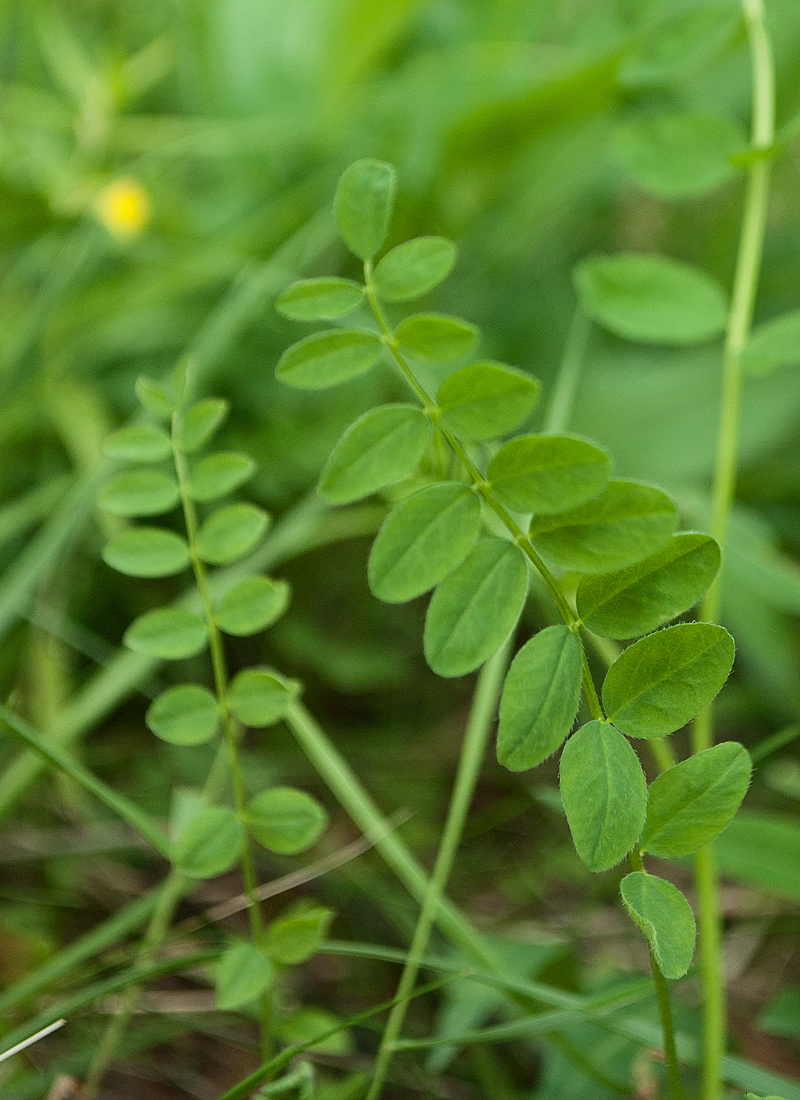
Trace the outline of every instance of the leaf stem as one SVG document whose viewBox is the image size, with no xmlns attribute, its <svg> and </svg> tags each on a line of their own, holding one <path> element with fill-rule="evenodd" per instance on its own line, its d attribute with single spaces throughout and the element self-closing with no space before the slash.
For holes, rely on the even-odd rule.
<svg viewBox="0 0 800 1100">
<path fill-rule="evenodd" d="M 741 355 L 750 333 L 763 252 L 772 164 L 770 155 L 755 159 L 748 169 L 741 232 L 723 354 L 722 389 L 716 463 L 712 497 L 710 531 L 724 550 L 736 486 L 742 387 Z M 704 1017 L 703 1100 L 719 1100 L 721 1093 L 721 1067 L 726 1041 L 726 1006 L 718 877 L 713 845 L 706 845 L 695 857 L 701 973 L 704 995 Z M 763 0 L 741 0 L 750 51 L 753 88 L 752 142 L 755 149 L 768 149 L 773 145 L 775 129 L 774 74 L 771 46 L 765 27 Z M 693 723 L 692 752 L 699 752 L 713 745 L 713 710 L 708 705 Z M 721 579 L 718 575 L 701 606 L 701 617 L 708 622 L 718 619 L 721 599 Z"/>
<path fill-rule="evenodd" d="M 544 424 L 544 431 L 550 433 L 559 433 L 567 430 L 573 406 L 581 369 L 591 327 L 590 318 L 578 304 L 573 317 L 567 337 L 562 359 L 556 377 L 554 388 Z"/>
<path fill-rule="evenodd" d="M 380 1095 L 406 1014 L 408 1001 L 413 991 L 441 899 L 451 872 L 483 760 L 511 647 L 508 641 L 482 668 L 478 678 L 466 730 L 447 818 L 433 869 L 422 900 L 418 920 L 397 990 L 395 1004 L 391 1011 L 383 1034 L 366 1100 L 377 1100 Z"/>
</svg>

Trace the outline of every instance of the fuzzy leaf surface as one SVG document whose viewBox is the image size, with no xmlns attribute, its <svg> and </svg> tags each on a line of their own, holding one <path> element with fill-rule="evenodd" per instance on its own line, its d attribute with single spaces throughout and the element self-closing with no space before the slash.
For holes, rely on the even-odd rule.
<svg viewBox="0 0 800 1100">
<path fill-rule="evenodd" d="M 395 302 L 412 300 L 425 294 L 442 281 L 449 275 L 456 261 L 457 251 L 455 244 L 446 238 L 435 236 L 423 236 L 405 242 L 390 250 L 379 262 L 374 273 L 375 286 L 380 297 L 387 301 Z"/>
<path fill-rule="evenodd" d="M 749 753 L 737 742 L 723 742 L 692 756 L 659 775 L 650 786 L 647 817 L 640 846 L 655 856 L 672 858 L 693 853 L 715 838 L 733 819 L 748 789 L 752 767 Z"/>
<path fill-rule="evenodd" d="M 209 502 L 233 492 L 247 481 L 255 472 L 256 464 L 249 456 L 235 452 L 218 452 L 203 457 L 193 464 L 189 476 L 189 492 L 193 499 L 199 502 Z"/>
<path fill-rule="evenodd" d="M 601 636 L 617 639 L 633 638 L 648 633 L 688 610 L 698 602 L 712 582 L 719 568 L 720 552 L 718 544 L 710 536 L 692 532 L 674 535 L 661 550 L 637 563 L 615 572 L 583 577 L 579 583 L 576 595 L 578 613 L 588 629 Z"/>
<path fill-rule="evenodd" d="M 266 628 L 279 619 L 288 606 L 290 595 L 290 586 L 287 582 L 264 577 L 251 577 L 238 582 L 223 595 L 216 604 L 214 614 L 217 624 L 225 633 L 235 636 L 250 636 Z"/>
<path fill-rule="evenodd" d="M 188 546 L 182 537 L 170 531 L 151 526 L 137 526 L 129 529 L 111 540 L 103 549 L 102 556 L 108 565 L 127 575 L 139 577 L 160 577 L 173 575 L 180 572 L 189 565 Z"/>
<path fill-rule="evenodd" d="M 649 738 L 664 736 L 681 728 L 718 694 L 727 679 L 734 661 L 735 649 L 733 638 L 723 627 L 709 623 L 687 623 L 669 627 L 640 639 L 625 650 L 610 668 L 603 685 L 603 702 L 609 719 L 630 737 Z"/>
<path fill-rule="evenodd" d="M 184 684 L 167 689 L 156 698 L 146 713 L 146 723 L 153 732 L 163 740 L 176 745 L 197 745 L 211 740 L 217 731 L 219 723 L 219 709 L 216 698 L 207 688 L 193 684 Z"/>
<path fill-rule="evenodd" d="M 444 363 L 460 357 L 470 351 L 478 335 L 478 331 L 476 327 L 461 319 L 441 314 L 429 313 L 419 313 L 405 319 L 398 325 L 395 335 L 402 351 L 423 362 L 437 364 Z"/>
<path fill-rule="evenodd" d="M 285 384 L 302 389 L 324 389 L 352 379 L 372 368 L 381 357 L 383 345 L 379 337 L 372 333 L 360 330 L 333 329 L 309 336 L 290 346 L 281 356 L 276 368 L 276 377 Z"/>
<path fill-rule="evenodd" d="M 165 660 L 176 660 L 194 656 L 205 648 L 207 640 L 206 628 L 203 620 L 191 612 L 175 608 L 164 608 L 148 612 L 136 619 L 127 630 L 123 640 L 128 647 L 138 653 Z"/>
<path fill-rule="evenodd" d="M 695 937 L 695 923 L 690 905 L 680 890 L 666 881 L 645 872 L 636 871 L 626 876 L 620 884 L 621 896 L 630 916 L 644 933 L 659 968 L 666 978 L 673 980 L 681 978 L 688 970 L 694 953 Z"/>
<path fill-rule="evenodd" d="M 178 486 L 173 478 L 159 470 L 139 469 L 120 473 L 108 481 L 98 496 L 98 502 L 101 507 L 115 515 L 129 517 L 157 515 L 169 511 L 175 507 L 179 500 Z"/>
<path fill-rule="evenodd" d="M 233 810 L 222 806 L 206 806 L 193 817 L 179 834 L 173 846 L 173 862 L 181 872 L 192 878 L 209 878 L 223 873 L 231 868 L 239 859 L 243 844 L 243 834 L 241 826 Z"/>
<path fill-rule="evenodd" d="M 579 438 L 559 435 L 527 435 L 510 440 L 496 454 L 489 465 L 487 477 L 500 501 L 516 511 L 540 513 L 560 513 L 584 503 L 599 495 L 608 482 L 610 471 L 610 460 L 605 451 Z"/>
<path fill-rule="evenodd" d="M 234 1010 L 250 1003 L 260 997 L 271 985 L 274 979 L 274 969 L 267 956 L 252 944 L 246 941 L 239 941 L 226 949 L 215 968 L 215 1004 L 219 1010 Z"/>
<path fill-rule="evenodd" d="M 293 855 L 307 850 L 320 838 L 328 823 L 328 815 L 318 801 L 303 791 L 288 787 L 275 787 L 263 792 L 252 799 L 248 806 L 247 815 L 248 828 L 255 838 L 267 849 L 281 855 Z"/>
<path fill-rule="evenodd" d="M 264 534 L 268 524 L 268 516 L 263 510 L 249 503 L 241 502 L 223 507 L 212 513 L 204 522 L 198 531 L 196 545 L 199 556 L 206 562 L 212 564 L 223 564 L 236 560 L 252 550 Z"/>
<path fill-rule="evenodd" d="M 647 804 L 647 783 L 636 753 L 618 730 L 606 722 L 591 721 L 575 733 L 565 745 L 560 761 L 560 787 L 562 800 L 577 853 L 591 871 L 604 871 L 618 864 L 637 842 L 644 824 Z"/>
<path fill-rule="evenodd" d="M 523 646 L 515 657 L 507 674 L 500 702 L 497 747 L 498 762 L 510 770 L 519 771 L 535 767 L 559 748 L 570 732 L 579 706 L 582 677 L 582 646 L 574 632 L 562 625 L 555 625 L 542 630 Z"/>
<path fill-rule="evenodd" d="M 519 618 L 527 595 L 528 580 L 526 560 L 519 548 L 501 538 L 480 540 L 459 567 L 442 581 L 434 593 L 427 613 L 424 632 L 424 649 L 427 662 L 434 672 L 443 677 L 461 676 L 475 670 L 497 651 L 510 634 Z"/>
<path fill-rule="evenodd" d="M 153 425 L 131 425 L 119 429 L 105 438 L 103 445 L 103 451 L 107 457 L 123 462 L 157 462 L 168 458 L 171 453 L 170 437 L 160 428 Z"/>
<path fill-rule="evenodd" d="M 256 728 L 262 728 L 278 723 L 298 693 L 298 685 L 293 681 L 286 680 L 270 670 L 262 668 L 249 668 L 241 671 L 234 677 L 228 692 L 228 706 L 237 719 L 245 725 Z"/>
<path fill-rule="evenodd" d="M 463 440 L 479 442 L 495 438 L 515 429 L 525 420 L 537 403 L 541 387 L 538 380 L 514 368 L 495 361 L 481 361 L 462 368 L 449 375 L 441 384 L 437 399 L 443 424 Z"/>
<path fill-rule="evenodd" d="M 575 284 L 584 309 L 593 319 L 619 336 L 638 342 L 682 346 L 710 340 L 723 331 L 727 317 L 727 298 L 720 285 L 701 270 L 662 256 L 633 253 L 585 259 L 576 269 Z"/>
<path fill-rule="evenodd" d="M 346 503 L 363 498 L 403 478 L 413 471 L 422 457 L 429 438 L 429 420 L 418 407 L 408 404 L 389 404 L 367 411 L 348 428 L 335 446 L 321 475 L 319 486 L 319 494 L 333 503 Z"/>
<path fill-rule="evenodd" d="M 371 590 L 376 597 L 389 603 L 400 603 L 415 598 L 436 585 L 462 562 L 477 538 L 480 525 L 480 504 L 476 494 L 463 484 L 455 482 L 444 482 L 415 491 L 393 509 L 382 526 L 373 544 L 368 563 L 368 579 Z"/>
<path fill-rule="evenodd" d="M 667 494 L 651 486 L 624 480 L 611 480 L 599 496 L 568 511 L 552 515 L 542 514 L 534 516 L 529 529 L 530 536 L 538 550 L 561 567 L 584 573 L 602 573 L 626 567 L 652 554 L 669 539 L 677 526 L 678 516 L 675 504 Z"/>
<path fill-rule="evenodd" d="M 365 158 L 352 163 L 340 177 L 334 200 L 334 212 L 339 233 L 350 251 L 363 260 L 371 260 L 380 249 L 387 234 L 392 213 L 396 188 L 396 173 L 392 165 L 370 158 Z"/>
<path fill-rule="evenodd" d="M 283 316 L 296 321 L 309 321 L 334 319 L 351 311 L 363 301 L 364 289 L 362 285 L 352 280 L 336 277 L 323 277 L 294 282 L 278 296 L 275 304 L 276 308 Z"/>
</svg>

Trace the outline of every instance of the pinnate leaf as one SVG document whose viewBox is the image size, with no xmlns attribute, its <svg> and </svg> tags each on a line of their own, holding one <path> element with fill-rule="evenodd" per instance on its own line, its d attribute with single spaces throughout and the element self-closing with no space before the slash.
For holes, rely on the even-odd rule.
<svg viewBox="0 0 800 1100">
<path fill-rule="evenodd" d="M 423 236 L 408 241 L 395 247 L 382 258 L 374 272 L 375 287 L 380 297 L 388 301 L 408 301 L 422 296 L 446 278 L 454 266 L 457 254 L 456 244 L 446 238 L 434 236 Z"/>
<path fill-rule="evenodd" d="M 134 651 L 157 659 L 172 660 L 188 658 L 204 650 L 207 640 L 207 633 L 203 620 L 191 612 L 175 608 L 163 608 L 148 612 L 136 619 L 127 630 L 124 637 L 125 644 Z"/>
<path fill-rule="evenodd" d="M 171 453 L 171 445 L 169 437 L 162 429 L 154 425 L 129 425 L 110 434 L 103 443 L 103 451 L 109 458 L 126 462 L 157 462 L 166 459 Z"/>
<path fill-rule="evenodd" d="M 231 683 L 227 700 L 230 709 L 237 719 L 245 725 L 256 728 L 266 727 L 279 722 L 298 694 L 299 686 L 296 682 L 285 679 L 269 669 L 261 668 L 249 668 L 238 673 Z"/>
<path fill-rule="evenodd" d="M 656 856 L 672 858 L 693 853 L 715 838 L 733 819 L 749 786 L 752 765 L 748 752 L 737 742 L 723 742 L 692 756 L 659 775 L 650 786 L 647 817 L 641 841 L 641 847 Z"/>
<path fill-rule="evenodd" d="M 193 404 L 180 416 L 176 436 L 178 446 L 186 453 L 192 453 L 200 449 L 214 434 L 226 418 L 229 410 L 228 402 L 219 398 L 206 398 Z"/>
<path fill-rule="evenodd" d="M 179 500 L 178 486 L 172 477 L 160 471 L 143 469 L 129 471 L 116 475 L 104 486 L 99 495 L 98 502 L 101 507 L 114 514 L 127 517 L 157 515 L 168 511 L 175 507 Z"/>
<path fill-rule="evenodd" d="M 265 949 L 270 958 L 283 965 L 296 965 L 305 961 L 315 953 L 326 937 L 328 927 L 334 915 L 332 910 L 322 907 L 316 907 L 308 909 L 299 909 L 272 922 L 267 930 L 265 940 Z"/>
<path fill-rule="evenodd" d="M 442 382 L 437 399 L 442 423 L 462 439 L 468 441 L 483 441 L 503 435 L 519 426 L 528 416 L 538 401 L 540 386 L 538 380 L 516 369 L 495 361 L 481 361 L 462 368 L 452 373 Z"/>
<path fill-rule="evenodd" d="M 335 503 L 346 503 L 368 496 L 382 488 L 400 480 L 412 472 L 421 459 L 429 437 L 429 420 L 417 406 L 406 404 L 389 404 L 368 411 L 349 427 L 334 448 L 320 478 L 319 491 L 324 498 Z"/>
<path fill-rule="evenodd" d="M 644 933 L 659 968 L 666 978 L 674 980 L 682 977 L 688 970 L 694 953 L 695 935 L 695 923 L 690 905 L 680 890 L 668 882 L 645 872 L 636 871 L 627 875 L 620 884 L 621 896 L 630 916 Z"/>
<path fill-rule="evenodd" d="M 757 375 L 768 375 L 780 367 L 800 365 L 800 309 L 782 315 L 756 326 L 742 352 L 742 367 L 746 372 Z"/>
<path fill-rule="evenodd" d="M 381 357 L 383 345 L 379 337 L 371 332 L 353 329 L 334 329 L 311 335 L 290 346 L 282 355 L 276 368 L 276 377 L 285 384 L 302 389 L 324 389 L 352 379 L 365 372 L 375 365 Z"/>
<path fill-rule="evenodd" d="M 373 594 L 386 602 L 399 603 L 415 598 L 436 585 L 462 562 L 477 538 L 480 526 L 480 504 L 476 494 L 465 485 L 455 482 L 444 482 L 416 491 L 396 506 L 384 522 L 373 544 L 368 563 L 368 581 Z"/>
<path fill-rule="evenodd" d="M 564 512 L 599 495 L 609 480 L 610 461 L 606 452 L 582 439 L 560 435 L 528 435 L 512 439 L 501 448 L 490 463 L 487 476 L 497 497 L 507 506 L 520 512 L 551 513 Z"/>
<path fill-rule="evenodd" d="M 619 639 L 633 638 L 652 631 L 693 607 L 703 595 L 719 570 L 720 556 L 719 546 L 710 536 L 690 532 L 673 536 L 661 550 L 643 560 L 616 572 L 582 577 L 576 595 L 578 613 L 588 629 L 601 636 Z"/>
<path fill-rule="evenodd" d="M 287 582 L 263 577 L 251 577 L 238 582 L 221 597 L 215 607 L 214 616 L 219 627 L 228 634 L 235 636 L 248 636 L 263 630 L 279 619 L 289 605 L 290 587 Z"/>
<path fill-rule="evenodd" d="M 582 678 L 582 647 L 577 635 L 562 624 L 543 629 L 523 646 L 514 658 L 506 678 L 500 702 L 497 753 L 498 762 L 513 772 L 535 767 L 559 748 L 568 735 L 578 710 Z"/>
<path fill-rule="evenodd" d="M 402 351 L 423 362 L 438 364 L 458 358 L 470 351 L 478 335 L 477 328 L 465 321 L 455 317 L 432 313 L 419 313 L 407 318 L 398 325 L 395 336 Z"/>
<path fill-rule="evenodd" d="M 190 561 L 188 547 L 184 539 L 173 532 L 150 526 L 138 526 L 129 529 L 111 540 L 103 549 L 102 556 L 108 565 L 127 575 L 141 577 L 159 577 L 173 575 L 187 567 Z"/>
<path fill-rule="evenodd" d="M 249 456 L 235 452 L 218 452 L 202 458 L 193 465 L 189 477 L 189 491 L 194 500 L 201 502 L 210 502 L 234 491 L 247 481 L 253 474 L 257 466 Z"/>
<path fill-rule="evenodd" d="M 307 850 L 317 841 L 327 827 L 328 815 L 320 803 L 305 792 L 290 787 L 276 787 L 259 794 L 250 801 L 247 812 L 247 821 L 250 832 L 266 849 L 281 855 L 293 855 Z"/>
<path fill-rule="evenodd" d="M 565 745 L 560 761 L 560 787 L 562 800 L 577 853 L 590 870 L 596 872 L 607 870 L 618 863 L 635 846 L 644 825 L 647 803 L 647 788 L 645 776 L 635 752 L 622 734 L 607 722 L 592 721 L 576 732 Z"/>
<path fill-rule="evenodd" d="M 676 625 L 646 636 L 626 649 L 610 668 L 603 686 L 603 700 L 608 718 L 628 736 L 646 738 L 665 736 L 681 728 L 715 697 L 725 683 L 733 664 L 735 649 L 733 639 L 723 627 L 709 623 L 689 623 Z"/>
<path fill-rule="evenodd" d="M 233 944 L 225 950 L 215 969 L 215 1006 L 222 1010 L 233 1010 L 250 1003 L 263 994 L 272 984 L 274 977 L 274 969 L 267 956 L 251 943 L 242 940 Z"/>
<path fill-rule="evenodd" d="M 442 581 L 434 593 L 427 613 L 424 632 L 424 652 L 429 665 L 439 676 L 452 677 L 464 675 L 476 669 L 497 651 L 510 634 L 519 619 L 527 593 L 528 580 L 526 560 L 518 547 L 502 539 L 480 540 L 459 567 Z"/>
<path fill-rule="evenodd" d="M 235 813 L 230 808 L 219 806 L 207 806 L 194 816 L 179 834 L 173 846 L 173 862 L 181 872 L 192 878 L 209 878 L 223 873 L 231 868 L 239 859 L 243 844 L 243 831 Z"/>
<path fill-rule="evenodd" d="M 325 277 L 299 281 L 292 284 L 281 293 L 276 302 L 276 309 L 287 318 L 298 321 L 310 321 L 336 318 L 349 312 L 358 306 L 363 299 L 364 289 L 362 285 L 351 280 L 337 277 Z"/>
<path fill-rule="evenodd" d="M 206 688 L 192 684 L 183 684 L 168 689 L 158 696 L 147 711 L 146 720 L 148 727 L 161 739 L 176 745 L 197 745 L 208 741 L 214 737 L 219 725 L 219 708 L 215 697 Z"/>
<path fill-rule="evenodd" d="M 249 503 L 242 502 L 225 506 L 212 513 L 201 526 L 198 532 L 196 545 L 199 556 L 206 562 L 213 564 L 224 564 L 240 558 L 254 548 L 266 530 L 268 522 L 268 516 L 263 510 Z"/>
<path fill-rule="evenodd" d="M 727 303 L 725 293 L 716 281 L 700 270 L 666 257 L 633 253 L 585 259 L 576 269 L 575 282 L 583 307 L 592 318 L 619 336 L 640 342 L 681 346 L 709 340 L 723 332 L 727 317 Z"/>
<path fill-rule="evenodd" d="M 366 157 L 350 165 L 340 177 L 335 197 L 334 208 L 338 230 L 347 247 L 362 260 L 372 259 L 382 246 L 387 234 L 391 218 L 396 188 L 396 173 L 392 165 Z"/>
<path fill-rule="evenodd" d="M 559 566 L 585 573 L 601 573 L 625 567 L 652 554 L 670 538 L 677 524 L 678 516 L 675 504 L 667 494 L 651 486 L 624 480 L 611 480 L 601 494 L 585 504 L 555 515 L 535 515 L 530 526 L 529 533 L 537 548 Z"/>
</svg>

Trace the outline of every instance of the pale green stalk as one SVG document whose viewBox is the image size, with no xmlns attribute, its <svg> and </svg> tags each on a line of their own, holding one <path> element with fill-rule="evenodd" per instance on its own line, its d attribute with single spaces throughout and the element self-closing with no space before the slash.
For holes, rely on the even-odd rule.
<svg viewBox="0 0 800 1100">
<path fill-rule="evenodd" d="M 483 667 L 479 675 L 466 730 L 447 818 L 433 869 L 422 902 L 418 920 L 396 994 L 396 1002 L 390 1013 L 377 1056 L 367 1100 L 376 1100 L 380 1096 L 394 1051 L 394 1045 L 400 1034 L 407 1010 L 408 999 L 412 994 L 435 920 L 438 907 L 451 872 L 483 760 L 511 647 L 509 640 Z"/>
<path fill-rule="evenodd" d="M 763 252 L 772 162 L 769 150 L 775 137 L 774 74 L 771 48 L 764 24 L 763 0 L 742 0 L 751 58 L 753 89 L 752 145 L 763 152 L 748 168 L 742 226 L 724 347 L 721 403 L 717 452 L 712 498 L 710 531 L 724 550 L 731 509 L 735 495 L 742 388 L 742 353 L 750 333 Z M 704 996 L 704 1048 L 702 1093 L 704 1100 L 719 1100 L 721 1093 L 721 1065 L 726 1043 L 726 1002 L 718 878 L 713 845 L 709 843 L 695 858 L 701 976 Z M 709 705 L 693 723 L 692 747 L 694 754 L 713 745 L 713 712 Z M 721 580 L 719 576 L 701 605 L 701 618 L 711 622 L 719 617 Z"/>
<path fill-rule="evenodd" d="M 559 433 L 567 430 L 573 407 L 591 326 L 589 318 L 580 306 L 577 306 L 568 334 L 562 359 L 556 377 L 555 385 L 544 424 L 544 432 Z"/>
</svg>

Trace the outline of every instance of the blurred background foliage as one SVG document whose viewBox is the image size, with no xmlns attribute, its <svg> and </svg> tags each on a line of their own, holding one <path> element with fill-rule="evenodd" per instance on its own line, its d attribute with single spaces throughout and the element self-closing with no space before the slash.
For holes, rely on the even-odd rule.
<svg viewBox="0 0 800 1100">
<path fill-rule="evenodd" d="M 741 213 L 742 179 L 734 165 L 720 187 L 672 201 L 629 171 L 619 133 L 629 121 L 674 110 L 717 110 L 740 128 L 744 153 L 750 106 L 748 59 L 738 4 L 731 0 L 145 0 L 0 0 L 0 565 L 0 680 L 25 714 L 46 730 L 113 654 L 131 618 L 179 591 L 178 581 L 126 582 L 101 563 L 98 550 L 111 522 L 87 505 L 104 434 L 133 413 L 135 377 L 164 375 L 186 350 L 194 357 L 205 391 L 229 397 L 233 409 L 224 440 L 260 462 L 251 494 L 279 517 L 313 490 L 319 470 L 342 428 L 373 403 L 401 392 L 387 370 L 317 397 L 276 384 L 273 364 L 297 331 L 271 309 L 274 295 L 297 274 L 355 273 L 333 231 L 331 199 L 338 174 L 356 156 L 376 156 L 398 165 L 401 188 L 392 242 L 425 232 L 449 235 L 460 247 L 457 269 L 425 306 L 465 316 L 483 329 L 481 352 L 537 374 L 550 392 L 574 311 L 572 266 L 587 254 L 625 250 L 659 252 L 699 265 L 730 286 Z M 436 844 L 472 682 L 436 680 L 421 660 L 421 606 L 380 606 L 365 587 L 366 538 L 303 554 L 280 569 L 295 587 L 291 611 L 264 643 L 243 642 L 231 661 L 266 660 L 307 681 L 306 697 L 386 811 L 413 809 L 403 835 L 425 855 Z M 747 382 L 742 430 L 740 502 L 732 533 L 723 618 L 737 639 L 739 662 L 720 709 L 724 735 L 751 745 L 800 717 L 800 373 L 791 368 Z M 532 921 L 568 945 L 579 927 L 589 928 L 590 978 L 577 979 L 569 950 L 540 961 L 567 983 L 600 982 L 620 959 L 620 927 L 607 929 L 614 887 L 581 873 L 552 798 L 553 775 L 510 776 L 488 763 L 452 891 L 490 927 Z M 688 528 L 704 524 L 715 444 L 720 346 L 678 351 L 637 347 L 594 329 L 569 427 L 610 447 L 620 474 L 654 481 L 677 495 Z M 150 879 L 147 861 L 107 839 L 88 868 L 59 830 L 90 824 L 98 812 L 71 784 L 52 778 L 39 782 L 8 829 L 0 921 L 7 970 L 42 956 Z M 757 319 L 800 308 L 800 145 L 792 139 L 800 102 L 800 7 L 795 0 L 766 0 L 777 57 L 778 120 L 786 135 L 777 163 Z M 769 917 L 732 888 L 742 1016 L 751 1015 L 800 974 L 788 944 L 797 931 L 800 870 L 779 875 L 782 849 L 764 853 L 747 833 L 730 839 L 732 877 L 773 891 Z M 173 783 L 196 781 L 204 757 L 151 743 L 141 694 L 110 710 L 85 749 L 94 768 L 161 814 Z M 406 931 L 414 909 L 377 861 L 368 859 L 320 885 L 354 938 L 389 940 Z M 788 745 L 760 769 L 748 805 L 797 844 L 800 760 Z M 299 781 L 326 797 L 284 732 L 248 745 L 252 782 Z M 598 1097 L 606 1093 L 554 1052 L 535 1096 Z M 363 1005 L 356 992 L 337 999 L 321 966 L 315 996 L 342 1013 Z M 768 1057 L 771 1043 L 743 1024 L 739 1042 Z M 799 1055 L 797 1015 L 776 1064 Z M 35 834 L 44 849 L 31 863 L 20 858 L 18 846 Z M 36 1095 L 36 1075 L 22 1075 L 9 1097 Z M 527 627 L 544 622 L 547 612 L 532 606 Z M 375 970 L 375 999 L 389 992 Z M 352 835 L 342 818 L 333 839 Z M 770 855 L 779 869 L 762 881 Z"/>
</svg>

